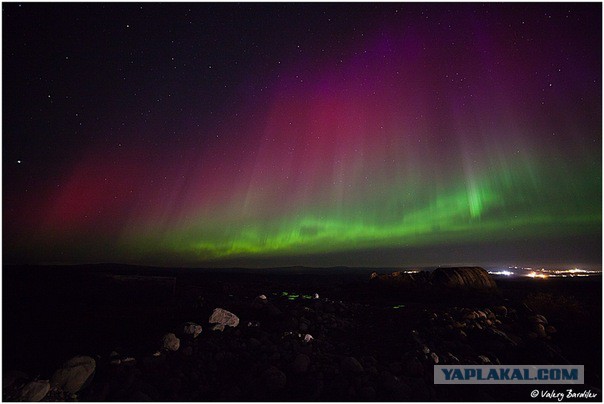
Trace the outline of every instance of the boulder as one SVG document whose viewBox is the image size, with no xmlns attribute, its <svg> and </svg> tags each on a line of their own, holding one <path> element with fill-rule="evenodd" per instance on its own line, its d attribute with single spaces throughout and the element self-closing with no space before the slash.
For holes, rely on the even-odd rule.
<svg viewBox="0 0 604 404">
<path fill-rule="evenodd" d="M 508 310 L 506 306 L 500 305 L 502 306 L 497 306 L 493 308 L 493 311 L 498 315 L 504 317 L 506 317 L 508 313 Z"/>
<path fill-rule="evenodd" d="M 234 314 L 228 311 L 221 308 L 216 308 L 213 312 L 209 319 L 209 323 L 218 325 L 223 326 L 216 329 L 224 330 L 225 326 L 233 327 L 237 327 L 240 321 L 238 317 Z"/>
<path fill-rule="evenodd" d="M 310 364 L 310 359 L 308 355 L 302 354 L 298 354 L 291 365 L 291 368 L 294 373 L 304 373 L 307 371 Z"/>
<path fill-rule="evenodd" d="M 176 351 L 179 349 L 180 345 L 180 339 L 176 337 L 174 333 L 168 333 L 163 336 L 162 341 L 162 345 L 165 350 L 172 351 Z"/>
<path fill-rule="evenodd" d="M 531 323 L 538 324 L 542 324 L 545 326 L 549 325 L 548 324 L 548 322 L 546 318 L 542 315 L 537 314 L 528 318 Z"/>
<path fill-rule="evenodd" d="M 452 268 L 438 268 L 431 273 L 432 283 L 436 286 L 448 289 L 479 290 L 485 290 L 496 289 L 496 285 L 493 279 L 484 268 L 477 267 L 456 267 Z"/>
<path fill-rule="evenodd" d="M 251 305 L 251 307 L 255 309 L 259 309 L 265 306 L 268 302 L 266 295 L 262 294 L 255 298 Z"/>
<path fill-rule="evenodd" d="M 278 317 L 282 315 L 282 311 L 277 307 L 274 305 L 270 303 L 269 303 L 266 305 L 267 309 L 266 309 L 269 316 L 275 318 L 273 317 Z"/>
<path fill-rule="evenodd" d="M 369 401 L 375 401 L 376 396 L 376 392 L 374 388 L 370 386 L 365 386 L 359 389 L 359 395 L 362 400 Z"/>
<path fill-rule="evenodd" d="M 33 381 L 24 386 L 21 392 L 20 397 L 20 401 L 24 401 L 33 402 L 41 401 L 47 394 L 50 389 L 50 383 L 46 380 L 39 380 L 37 381 Z"/>
<path fill-rule="evenodd" d="M 407 375 L 411 377 L 422 377 L 424 372 L 423 366 L 420 360 L 416 357 L 411 357 L 405 364 L 405 368 L 404 370 Z"/>
<path fill-rule="evenodd" d="M 480 362 L 480 364 L 485 365 L 491 364 L 491 361 L 487 356 L 483 355 L 479 355 L 478 358 Z"/>
<path fill-rule="evenodd" d="M 25 382 L 30 379 L 28 375 L 22 371 L 14 370 L 3 372 L 2 379 L 3 381 L 2 386 L 4 389 L 12 386 L 18 384 L 22 385 Z"/>
<path fill-rule="evenodd" d="M 554 326 L 550 325 L 548 325 L 545 329 L 548 334 L 552 334 L 557 332 L 557 330 Z"/>
<path fill-rule="evenodd" d="M 192 335 L 193 339 L 197 337 L 201 334 L 202 330 L 202 326 L 192 322 L 189 322 L 184 325 L 183 330 L 184 334 L 188 335 Z"/>
<path fill-rule="evenodd" d="M 363 372 L 364 368 L 363 367 L 357 359 L 353 357 L 343 357 L 341 363 L 341 368 L 344 373 L 359 373 Z"/>
<path fill-rule="evenodd" d="M 87 383 L 93 375 L 97 364 L 93 358 L 86 356 L 76 356 L 65 363 L 62 368 L 57 370 L 53 375 L 50 382 L 51 386 L 59 388 L 68 393 L 74 394 L 80 391 Z"/>
<path fill-rule="evenodd" d="M 541 323 L 533 323 L 532 326 L 532 332 L 536 333 L 539 337 L 543 337 L 547 336 L 546 330 L 543 324 Z"/>
<path fill-rule="evenodd" d="M 278 391 L 283 389 L 286 385 L 287 379 L 286 375 L 275 366 L 270 366 L 267 370 L 262 373 L 262 379 L 267 390 L 272 391 Z"/>
</svg>

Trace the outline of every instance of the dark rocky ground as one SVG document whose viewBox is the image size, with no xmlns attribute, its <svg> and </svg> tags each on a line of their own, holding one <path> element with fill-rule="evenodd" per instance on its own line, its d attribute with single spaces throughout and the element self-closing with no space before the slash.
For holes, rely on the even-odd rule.
<svg viewBox="0 0 604 404">
<path fill-rule="evenodd" d="M 370 270 L 334 269 L 321 271 L 298 268 L 271 271 L 188 271 L 115 266 L 63 267 L 3 267 L 3 400 L 16 400 L 24 383 L 34 379 L 49 380 L 57 368 L 72 356 L 86 355 L 96 359 L 96 370 L 91 380 L 76 396 L 52 389 L 43 401 L 70 400 L 97 401 L 533 401 L 528 395 L 536 385 L 446 386 L 433 384 L 433 364 L 585 364 L 586 385 L 575 390 L 591 389 L 601 402 L 602 338 L 602 277 L 540 280 L 497 280 L 497 291 L 465 293 L 457 291 L 415 291 L 369 280 Z M 211 332 L 208 319 L 217 306 L 240 316 L 239 326 Z M 180 347 L 176 352 L 162 351 L 159 356 L 152 355 L 161 348 L 161 337 L 170 331 L 180 337 Z M 198 338 L 183 335 L 183 324 L 189 320 L 204 326 Z M 253 304 L 259 294 L 267 295 L 267 304 Z M 313 336 L 313 341 L 304 342 L 305 333 Z M 564 386 L 542 386 L 565 391 Z"/>
</svg>

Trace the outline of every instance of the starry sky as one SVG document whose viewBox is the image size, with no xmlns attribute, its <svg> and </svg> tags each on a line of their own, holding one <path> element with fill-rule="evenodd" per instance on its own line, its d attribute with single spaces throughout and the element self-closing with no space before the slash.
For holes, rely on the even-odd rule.
<svg viewBox="0 0 604 404">
<path fill-rule="evenodd" d="M 602 137 L 601 3 L 467 3 L 334 3 L 330 4 L 220 3 L 155 4 L 151 3 L 3 3 L 3 258 L 5 263 L 78 263 L 111 262 L 180 266 L 384 266 L 516 263 L 601 263 Z"/>
</svg>

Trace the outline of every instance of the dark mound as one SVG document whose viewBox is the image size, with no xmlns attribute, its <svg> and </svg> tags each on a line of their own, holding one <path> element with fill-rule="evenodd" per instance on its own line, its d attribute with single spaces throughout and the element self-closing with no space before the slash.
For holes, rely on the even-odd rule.
<svg viewBox="0 0 604 404">
<path fill-rule="evenodd" d="M 455 291 L 463 291 L 467 292 L 476 291 L 488 292 L 498 289 L 495 282 L 485 269 L 478 267 L 452 267 L 450 268 L 439 268 L 432 271 L 409 272 L 399 271 L 381 275 L 374 272 L 371 276 L 372 280 L 382 286 L 389 286 L 395 288 L 416 291 L 421 291 L 421 293 L 437 292 L 439 293 Z"/>
<path fill-rule="evenodd" d="M 431 276 L 433 284 L 438 287 L 442 287 L 450 289 L 475 290 L 485 290 L 496 289 L 497 287 L 495 282 L 485 269 L 478 267 L 461 267 L 459 268 L 439 268 L 432 272 Z"/>
</svg>

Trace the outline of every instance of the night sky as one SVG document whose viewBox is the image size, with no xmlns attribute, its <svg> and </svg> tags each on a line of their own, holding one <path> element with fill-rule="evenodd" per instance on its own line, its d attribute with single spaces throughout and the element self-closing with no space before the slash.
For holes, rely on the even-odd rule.
<svg viewBox="0 0 604 404">
<path fill-rule="evenodd" d="M 602 134 L 601 3 L 476 4 L 432 3 L 331 4 L 205 3 L 161 4 L 65 4 L 3 3 L 3 259 L 5 263 L 78 263 L 111 262 L 180 266 L 250 266 L 310 265 L 387 266 L 515 263 L 596 264 L 601 262 Z"/>
</svg>

